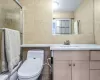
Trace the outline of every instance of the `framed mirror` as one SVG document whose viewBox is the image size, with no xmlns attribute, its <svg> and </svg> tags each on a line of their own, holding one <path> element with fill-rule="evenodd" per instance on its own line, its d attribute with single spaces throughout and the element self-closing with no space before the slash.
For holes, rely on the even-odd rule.
<svg viewBox="0 0 100 80">
<path fill-rule="evenodd" d="M 52 25 L 53 23 L 52 28 L 52 34 L 55 35 L 62 35 L 77 34 L 92 34 L 93 32 L 93 0 L 53 0 L 53 14 Z"/>
</svg>

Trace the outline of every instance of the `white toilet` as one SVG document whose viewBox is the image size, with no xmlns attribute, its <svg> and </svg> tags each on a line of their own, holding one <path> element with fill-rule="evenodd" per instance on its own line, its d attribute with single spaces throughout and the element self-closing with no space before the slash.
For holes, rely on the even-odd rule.
<svg viewBox="0 0 100 80">
<path fill-rule="evenodd" d="M 32 51 L 28 51 L 27 58 L 20 68 L 19 67 L 18 74 L 18 79 L 21 80 L 37 80 L 40 75 L 43 68 L 44 60 L 44 51 L 42 50 L 30 50 Z"/>
</svg>

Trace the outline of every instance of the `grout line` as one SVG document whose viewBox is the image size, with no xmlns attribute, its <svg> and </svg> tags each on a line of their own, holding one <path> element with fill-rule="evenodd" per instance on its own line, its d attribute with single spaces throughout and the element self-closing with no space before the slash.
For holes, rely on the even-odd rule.
<svg viewBox="0 0 100 80">
<path fill-rule="evenodd" d="M 90 65 L 91 55 L 91 51 L 89 51 L 89 80 L 90 80 Z"/>
<path fill-rule="evenodd" d="M 94 40 L 94 44 L 96 44 L 96 40 L 95 37 L 96 39 L 95 34 L 95 1 L 93 0 L 93 30 Z"/>
<path fill-rule="evenodd" d="M 88 69 L 91 70 L 100 70 L 100 69 Z"/>
</svg>

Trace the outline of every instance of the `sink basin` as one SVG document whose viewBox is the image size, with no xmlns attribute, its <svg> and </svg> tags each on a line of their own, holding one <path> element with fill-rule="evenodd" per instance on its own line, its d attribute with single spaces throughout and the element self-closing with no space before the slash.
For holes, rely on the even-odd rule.
<svg viewBox="0 0 100 80">
<path fill-rule="evenodd" d="M 78 47 L 80 46 L 74 45 L 62 45 L 59 47 Z"/>
</svg>

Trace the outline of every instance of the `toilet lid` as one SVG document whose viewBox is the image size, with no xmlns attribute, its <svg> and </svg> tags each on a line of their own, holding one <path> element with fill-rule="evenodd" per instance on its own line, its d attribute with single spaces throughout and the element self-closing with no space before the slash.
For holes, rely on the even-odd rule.
<svg viewBox="0 0 100 80">
<path fill-rule="evenodd" d="M 42 60 L 41 60 L 38 58 L 34 59 L 29 59 L 25 61 L 19 69 L 18 72 L 18 76 L 22 78 L 29 78 L 33 77 L 37 75 L 41 72 L 43 65 Z"/>
</svg>

